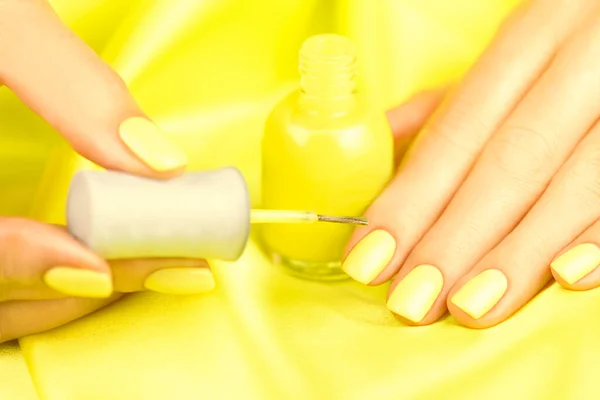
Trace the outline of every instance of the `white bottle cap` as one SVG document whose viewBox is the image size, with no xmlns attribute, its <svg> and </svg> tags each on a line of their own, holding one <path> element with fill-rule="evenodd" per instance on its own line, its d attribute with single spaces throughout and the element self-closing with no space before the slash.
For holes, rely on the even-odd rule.
<svg viewBox="0 0 600 400">
<path fill-rule="evenodd" d="M 156 258 L 198 258 L 234 261 L 242 254 L 248 239 L 250 230 L 250 202 L 248 190 L 242 174 L 236 169 L 231 167 L 210 171 L 192 172 L 170 180 L 155 180 L 113 171 L 84 171 L 77 173 L 71 184 L 67 204 L 67 226 L 70 233 L 105 259 Z"/>
</svg>

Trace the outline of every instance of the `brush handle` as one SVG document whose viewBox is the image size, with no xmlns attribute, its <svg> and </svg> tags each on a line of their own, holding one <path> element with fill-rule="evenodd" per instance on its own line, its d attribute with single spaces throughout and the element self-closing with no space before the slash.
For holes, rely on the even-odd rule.
<svg viewBox="0 0 600 400">
<path fill-rule="evenodd" d="M 242 175 L 237 169 L 230 167 L 211 171 L 191 172 L 170 180 L 155 180 L 113 171 L 81 171 L 72 179 L 67 202 L 67 229 L 73 236 L 106 259 L 152 258 L 157 257 L 218 259 L 228 261 L 236 260 L 242 253 L 248 240 L 250 229 L 250 201 L 246 183 Z"/>
</svg>

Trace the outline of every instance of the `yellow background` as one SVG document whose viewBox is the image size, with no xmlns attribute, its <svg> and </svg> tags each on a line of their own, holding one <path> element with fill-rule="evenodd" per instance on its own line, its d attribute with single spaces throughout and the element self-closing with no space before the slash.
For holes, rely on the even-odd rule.
<svg viewBox="0 0 600 400">
<path fill-rule="evenodd" d="M 194 399 L 589 399 L 600 398 L 599 373 L 600 292 L 570 293 L 553 285 L 507 323 L 488 330 L 474 331 L 458 326 L 450 317 L 429 327 L 409 328 L 394 320 L 384 306 L 386 287 L 366 288 L 356 283 L 322 284 L 295 280 L 272 267 L 252 242 L 238 263 L 214 263 L 218 289 L 212 294 L 183 298 L 147 293 L 132 295 L 116 305 L 64 327 L 20 340 L 20 344 L 0 345 L 0 399 L 10 399 Z M 260 140 L 265 117 L 281 96 L 297 84 L 297 51 L 305 37 L 320 32 L 340 32 L 353 38 L 359 47 L 361 83 L 384 108 L 393 106 L 419 90 L 458 80 L 488 43 L 501 20 L 516 2 L 511 0 L 252 0 L 137 0 L 53 0 L 52 4 L 65 21 L 123 76 L 143 108 L 189 152 L 192 170 L 234 165 L 242 170 L 250 185 L 254 204 L 259 202 Z M 64 202 L 69 179 L 76 169 L 90 167 L 64 145 L 55 133 L 5 89 L 0 89 L 0 214 L 26 215 L 52 222 L 64 221 Z"/>
</svg>

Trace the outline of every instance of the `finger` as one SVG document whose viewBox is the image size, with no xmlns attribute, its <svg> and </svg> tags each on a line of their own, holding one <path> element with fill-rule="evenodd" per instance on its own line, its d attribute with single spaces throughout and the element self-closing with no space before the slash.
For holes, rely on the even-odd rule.
<svg viewBox="0 0 600 400">
<path fill-rule="evenodd" d="M 551 277 L 549 265 L 564 248 L 597 220 L 600 216 L 600 125 L 597 125 L 578 147 L 576 151 L 556 176 L 544 194 L 522 221 L 513 231 L 463 278 L 452 289 L 449 295 L 448 307 L 457 320 L 465 325 L 478 328 L 492 326 L 506 319 L 534 297 L 547 283 Z M 587 257 L 589 249 L 583 249 L 582 253 L 571 254 L 574 258 Z"/>
<path fill-rule="evenodd" d="M 136 260 L 110 260 L 115 290 L 123 293 L 147 290 L 172 295 L 187 295 L 204 293 L 215 289 L 215 281 L 209 265 L 205 260 L 187 259 L 140 259 Z"/>
<path fill-rule="evenodd" d="M 565 248 L 561 253 L 551 264 L 551 272 L 557 282 L 567 289 L 572 290 L 581 291 L 593 289 L 600 286 L 600 249 L 600 221 L 597 221 L 584 232 L 574 241 Z"/>
<path fill-rule="evenodd" d="M 437 283 L 443 275 L 443 285 L 436 300 L 420 324 L 434 322 L 446 312 L 446 296 L 451 287 L 514 228 L 541 195 L 550 181 L 597 119 L 600 108 L 600 75 L 594 72 L 600 65 L 600 46 L 594 45 L 600 38 L 600 28 L 595 36 L 590 34 L 598 20 L 568 43 L 498 131 L 490 140 L 469 175 L 440 218 L 414 248 L 391 287 L 390 306 L 406 313 L 405 307 L 394 299 L 405 299 L 405 295 L 394 292 L 407 290 L 401 282 L 413 269 L 425 264 L 438 268 Z M 567 102 L 563 100 L 577 98 L 578 101 Z"/>
<path fill-rule="evenodd" d="M 145 116 L 132 97 L 122 79 L 80 39 L 63 24 L 47 2 L 42 0 L 20 1 L 7 0 L 0 4 L 0 25 L 2 29 L 2 39 L 0 43 L 0 79 L 24 101 L 30 108 L 41 116 L 60 132 L 78 153 L 103 167 L 153 177 L 170 177 L 181 173 L 187 162 L 185 153 Z"/>
<path fill-rule="evenodd" d="M 437 115 L 419 136 L 405 157 L 398 173 L 381 195 L 368 210 L 369 226 L 357 229 L 349 242 L 348 249 L 353 249 L 369 232 L 378 231 L 378 237 L 386 239 L 375 244 L 367 242 L 368 246 L 386 247 L 386 251 L 378 254 L 387 254 L 375 260 L 363 259 L 349 255 L 344 265 L 346 272 L 358 281 L 375 285 L 383 282 L 395 275 L 413 247 L 440 215 L 470 170 L 484 145 L 502 122 L 545 68 L 555 52 L 558 45 L 564 41 L 573 26 L 583 19 L 582 14 L 590 8 L 589 2 L 559 2 L 552 10 L 543 2 L 534 2 L 529 6 L 522 8 L 508 21 L 495 40 L 474 67 L 462 84 L 441 108 Z"/>
<path fill-rule="evenodd" d="M 401 105 L 387 112 L 387 116 L 393 135 L 395 142 L 395 156 L 396 164 L 399 164 L 418 132 L 422 128 L 433 113 L 441 103 L 448 90 L 445 88 L 432 90 L 419 93 Z"/>
<path fill-rule="evenodd" d="M 47 300 L 25 301 L 12 301 L 0 303 L 0 343 L 23 337 L 29 335 L 42 332 L 65 324 L 91 313 L 119 299 L 122 295 L 116 294 L 106 299 L 92 299 L 70 298 Z"/>
<path fill-rule="evenodd" d="M 60 296 L 74 296 L 96 298 L 107 298 L 112 292 L 112 281 L 110 268 L 105 261 L 83 246 L 61 228 L 21 218 L 0 218 L 0 301 L 23 299 L 35 299 L 54 298 Z"/>
</svg>

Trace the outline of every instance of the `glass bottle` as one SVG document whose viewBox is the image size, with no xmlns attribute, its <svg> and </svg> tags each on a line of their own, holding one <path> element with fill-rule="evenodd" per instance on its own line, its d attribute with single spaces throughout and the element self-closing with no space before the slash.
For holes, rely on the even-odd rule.
<svg viewBox="0 0 600 400">
<path fill-rule="evenodd" d="M 300 88 L 287 96 L 274 108 L 266 123 L 262 147 L 262 199 L 264 208 L 285 210 L 290 209 L 314 211 L 321 214 L 357 216 L 361 215 L 386 184 L 393 173 L 393 138 L 384 111 L 372 107 L 367 98 L 356 89 L 357 77 L 357 58 L 354 44 L 347 38 L 333 34 L 322 34 L 307 39 L 300 49 Z M 262 227 L 263 244 L 275 263 L 282 266 L 294 275 L 314 280 L 337 280 L 347 278 L 341 268 L 343 252 L 354 226 L 315 223 L 311 224 L 267 225 Z"/>
</svg>

